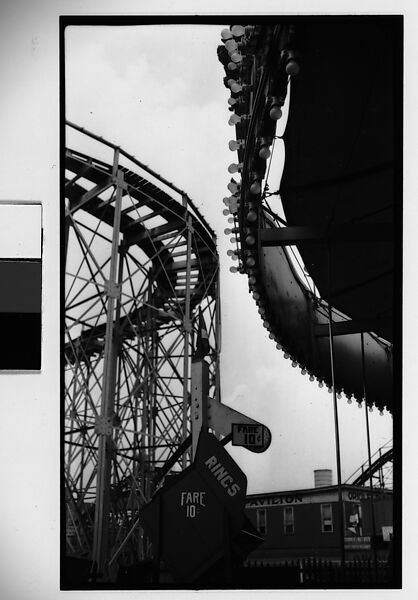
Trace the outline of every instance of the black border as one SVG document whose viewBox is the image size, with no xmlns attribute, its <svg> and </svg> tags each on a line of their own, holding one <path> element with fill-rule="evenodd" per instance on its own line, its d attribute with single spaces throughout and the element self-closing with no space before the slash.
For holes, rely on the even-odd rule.
<svg viewBox="0 0 418 600">
<path fill-rule="evenodd" d="M 403 242 L 403 126 L 404 121 L 403 106 L 403 93 L 404 19 L 403 14 L 333 15 L 296 15 L 256 15 L 248 13 L 244 15 L 96 15 L 60 15 L 59 20 L 59 39 L 60 163 L 60 343 L 61 358 L 60 367 L 60 548 L 61 590 L 122 590 L 116 585 L 110 584 L 79 587 L 68 587 L 63 580 L 65 547 L 65 500 L 64 465 L 64 313 L 64 277 L 65 269 L 64 236 L 65 131 L 65 28 L 69 26 L 116 26 L 153 25 L 222 25 L 241 23 L 270 24 L 274 21 L 286 22 L 323 20 L 331 23 L 342 20 L 391 19 L 397 30 L 394 53 L 395 75 L 394 93 L 395 107 L 395 197 L 399 198 L 395 206 L 395 230 L 394 325 L 394 374 L 393 430 L 394 468 L 393 518 L 395 535 L 393 544 L 394 564 L 392 586 L 330 586 L 326 589 L 402 589 L 402 355 L 403 262 L 402 258 Z M 173 586 L 168 587 L 122 588 L 127 589 L 178 590 L 217 589 L 191 586 Z M 276 590 L 296 590 L 323 589 L 323 585 L 310 588 L 301 586 L 273 588 Z M 263 589 L 255 586 L 246 589 Z M 214 48 L 214 60 L 216 60 L 216 48 Z M 244 589 L 234 586 L 229 589 Z"/>
</svg>

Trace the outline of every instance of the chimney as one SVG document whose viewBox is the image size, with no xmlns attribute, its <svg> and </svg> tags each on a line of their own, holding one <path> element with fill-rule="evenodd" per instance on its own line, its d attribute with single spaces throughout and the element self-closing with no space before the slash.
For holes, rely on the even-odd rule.
<svg viewBox="0 0 418 600">
<path fill-rule="evenodd" d="M 316 469 L 318 470 L 314 470 L 314 484 L 315 488 L 323 487 L 332 485 L 332 470 L 330 469 Z"/>
</svg>

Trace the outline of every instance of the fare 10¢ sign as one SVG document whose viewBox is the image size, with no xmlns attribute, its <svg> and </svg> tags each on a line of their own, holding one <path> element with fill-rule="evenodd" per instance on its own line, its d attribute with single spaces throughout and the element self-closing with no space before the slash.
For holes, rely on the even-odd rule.
<svg viewBox="0 0 418 600">
<path fill-rule="evenodd" d="M 238 446 L 242 446 L 254 452 L 264 452 L 269 446 L 271 442 L 271 435 L 269 429 L 265 426 L 261 424 L 234 423 L 232 426 L 232 445 Z"/>
<path fill-rule="evenodd" d="M 185 516 L 189 518 L 195 518 L 200 512 L 202 507 L 206 507 L 205 497 L 207 492 L 205 491 L 181 491 L 181 499 L 180 503 L 181 507 L 184 507 L 185 512 Z"/>
</svg>

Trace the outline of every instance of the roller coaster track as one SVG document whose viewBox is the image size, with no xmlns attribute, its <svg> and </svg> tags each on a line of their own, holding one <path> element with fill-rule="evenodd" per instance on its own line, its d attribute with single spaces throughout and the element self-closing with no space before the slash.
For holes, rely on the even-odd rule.
<svg viewBox="0 0 418 600">
<path fill-rule="evenodd" d="M 67 506 L 67 553 L 92 558 L 100 565 L 132 562 L 149 557 L 149 548 L 137 520 L 138 511 L 154 492 L 163 467 L 190 434 L 190 362 L 198 324 L 198 309 L 202 310 L 209 336 L 210 395 L 219 398 L 219 269 L 215 234 L 185 193 L 117 146 L 71 123 L 67 123 L 65 161 L 65 281 L 64 392 L 65 396 L 64 477 Z M 171 466 L 177 472 L 190 463 L 188 451 Z"/>
<path fill-rule="evenodd" d="M 377 487 L 392 488 L 391 481 L 385 481 L 384 472 L 383 473 L 384 467 L 390 465 L 393 460 L 393 449 L 392 447 L 383 452 L 385 447 L 382 447 L 374 453 L 373 457 L 374 459 L 370 467 L 368 461 L 367 461 L 362 465 L 347 479 L 346 483 L 355 486 L 361 486 L 368 485 L 371 477 L 375 476 L 377 474 L 379 475 Z M 390 479 L 392 474 L 390 472 Z"/>
<path fill-rule="evenodd" d="M 237 139 L 230 141 L 230 150 L 237 151 L 238 162 L 230 165 L 229 173 L 237 173 L 228 186 L 231 196 L 223 200 L 236 242 L 236 250 L 230 252 L 238 261 L 238 272 L 247 275 L 249 292 L 254 298 L 264 326 L 280 351 L 310 379 L 346 395 L 381 410 L 393 408 L 393 378 L 394 216 L 395 203 L 394 172 L 394 98 L 383 91 L 394 84 L 393 35 L 386 23 L 366 22 L 311 21 L 283 19 L 283 24 L 233 26 L 225 33 L 217 55 L 225 70 L 224 84 L 232 92 L 228 104 Z M 284 135 L 285 165 L 281 180 L 272 182 L 269 176 L 277 140 L 277 123 L 288 99 L 289 115 Z M 280 196 L 284 218 L 269 206 L 273 195 Z M 299 250 L 301 269 L 294 260 L 295 250 Z M 373 78 L 368 78 L 366 64 L 375 70 Z M 381 119 L 385 120 L 388 129 L 381 133 Z M 386 102 L 378 104 L 383 95 Z"/>
</svg>

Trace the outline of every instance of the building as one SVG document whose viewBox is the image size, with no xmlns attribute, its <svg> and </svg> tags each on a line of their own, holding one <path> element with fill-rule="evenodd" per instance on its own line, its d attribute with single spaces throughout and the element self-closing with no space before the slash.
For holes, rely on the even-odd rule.
<svg viewBox="0 0 418 600">
<path fill-rule="evenodd" d="M 320 480 L 316 477 L 315 488 L 249 495 L 246 504 L 246 514 L 265 540 L 247 559 L 247 565 L 273 565 L 300 558 L 312 558 L 324 560 L 339 561 L 341 553 L 340 520 L 340 508 L 338 486 Z M 342 484 L 342 499 L 344 523 L 344 543 L 346 560 L 373 558 L 375 548 L 377 559 L 387 560 L 392 535 L 393 517 L 392 490 L 374 488 L 372 494 L 368 487 Z"/>
</svg>

